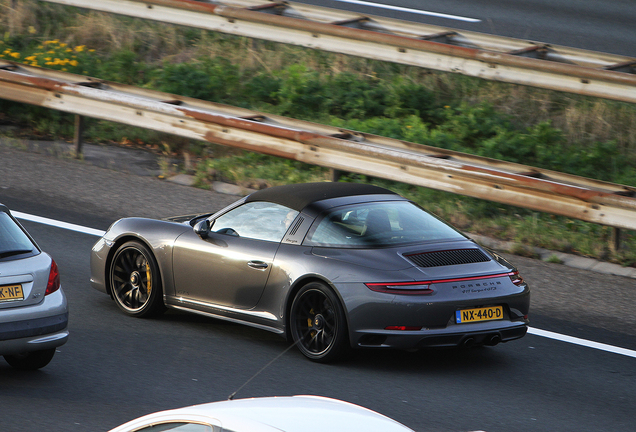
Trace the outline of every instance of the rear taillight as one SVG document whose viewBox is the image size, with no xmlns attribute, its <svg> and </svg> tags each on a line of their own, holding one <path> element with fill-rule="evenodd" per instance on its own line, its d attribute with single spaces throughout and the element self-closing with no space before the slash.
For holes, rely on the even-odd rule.
<svg viewBox="0 0 636 432">
<path fill-rule="evenodd" d="M 510 278 L 510 279 L 514 285 L 519 286 L 524 283 L 524 279 L 520 276 L 518 271 L 516 271 L 514 272 L 508 273 L 508 275 Z"/>
<path fill-rule="evenodd" d="M 396 294 L 428 295 L 434 292 L 430 287 L 431 282 L 404 282 L 400 283 L 366 283 L 365 285 L 370 289 L 377 292 Z"/>
<path fill-rule="evenodd" d="M 48 281 L 46 289 L 45 295 L 48 295 L 56 291 L 60 288 L 60 277 L 58 269 L 56 262 L 52 259 L 50 270 Z"/>
</svg>

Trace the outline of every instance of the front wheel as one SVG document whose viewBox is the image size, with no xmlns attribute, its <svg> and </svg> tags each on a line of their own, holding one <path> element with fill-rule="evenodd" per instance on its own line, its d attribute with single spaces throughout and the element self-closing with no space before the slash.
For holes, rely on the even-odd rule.
<svg viewBox="0 0 636 432">
<path fill-rule="evenodd" d="M 313 282 L 302 287 L 296 295 L 292 303 L 290 314 L 290 324 L 292 338 L 302 353 L 311 360 L 319 362 L 328 362 L 340 358 L 348 351 L 349 347 L 345 314 L 338 298 L 330 288 L 321 283 Z"/>
<path fill-rule="evenodd" d="M 142 243 L 135 241 L 131 241 L 121 245 L 117 250 L 111 262 L 109 278 L 112 296 L 119 308 L 128 315 L 138 317 L 148 317 L 161 313 L 164 309 L 161 284 L 157 263 L 151 251 Z"/>
<path fill-rule="evenodd" d="M 5 355 L 4 358 L 14 368 L 22 370 L 37 370 L 49 364 L 57 350 L 54 348 L 43 350 L 30 352 L 22 354 L 12 355 Z"/>
</svg>

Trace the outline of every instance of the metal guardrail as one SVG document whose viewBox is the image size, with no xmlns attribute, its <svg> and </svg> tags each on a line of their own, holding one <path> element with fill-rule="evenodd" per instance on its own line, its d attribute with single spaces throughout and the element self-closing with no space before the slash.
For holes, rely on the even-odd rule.
<svg viewBox="0 0 636 432">
<path fill-rule="evenodd" d="M 51 70 L 26 66 L 12 62 L 0 61 L 0 98 L 125 124 L 305 162 L 311 164 L 402 182 L 565 216 L 614 227 L 636 230 L 636 188 L 629 187 L 417 144 L 248 110 Z"/>
<path fill-rule="evenodd" d="M 636 102 L 636 59 L 632 58 L 530 41 L 526 41 L 404 21 L 284 1 L 250 0 L 227 0 L 208 2 L 183 0 L 40 0 L 49 2 L 210 30 L 379 60 L 462 74 L 470 76 L 634 103 Z"/>
</svg>

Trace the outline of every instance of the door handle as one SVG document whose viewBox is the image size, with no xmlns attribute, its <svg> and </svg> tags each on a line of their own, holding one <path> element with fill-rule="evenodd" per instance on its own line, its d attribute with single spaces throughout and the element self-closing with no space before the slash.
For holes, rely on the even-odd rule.
<svg viewBox="0 0 636 432">
<path fill-rule="evenodd" d="M 247 264 L 249 267 L 260 270 L 264 270 L 268 268 L 268 264 L 264 262 L 260 261 L 249 261 Z"/>
</svg>

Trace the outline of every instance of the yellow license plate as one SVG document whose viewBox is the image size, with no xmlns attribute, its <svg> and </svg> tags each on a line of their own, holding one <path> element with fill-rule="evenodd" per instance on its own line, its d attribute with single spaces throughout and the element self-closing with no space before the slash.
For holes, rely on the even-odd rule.
<svg viewBox="0 0 636 432">
<path fill-rule="evenodd" d="M 23 290 L 21 285 L 7 285 L 5 286 L 0 286 L 0 302 L 9 301 L 19 300 L 23 300 L 24 298 Z"/>
<path fill-rule="evenodd" d="M 503 317 L 503 306 L 493 306 L 495 307 L 490 307 L 467 309 L 460 310 L 456 311 L 456 320 L 457 324 L 502 319 Z"/>
</svg>

